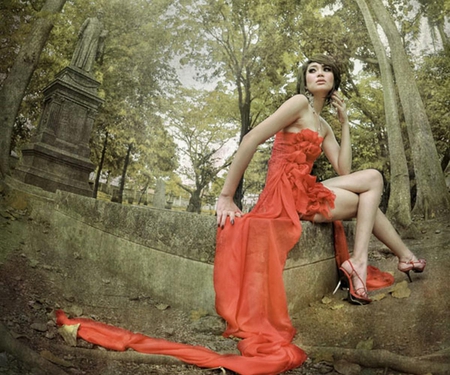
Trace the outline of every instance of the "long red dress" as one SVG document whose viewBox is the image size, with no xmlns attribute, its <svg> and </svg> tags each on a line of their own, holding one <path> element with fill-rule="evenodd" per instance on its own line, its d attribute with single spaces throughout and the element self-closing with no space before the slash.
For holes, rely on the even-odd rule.
<svg viewBox="0 0 450 375">
<path fill-rule="evenodd" d="M 298 133 L 280 132 L 276 135 L 264 190 L 253 210 L 241 218 L 237 218 L 233 226 L 227 224 L 224 229 L 218 229 L 214 273 L 214 282 L 216 293 L 216 310 L 227 322 L 226 336 L 231 335 L 244 338 L 237 345 L 243 356 L 258 357 L 256 374 L 274 374 L 299 366 L 306 358 L 305 353 L 291 342 L 295 332 L 288 315 L 286 298 L 282 275 L 288 253 L 299 240 L 302 228 L 299 216 L 311 217 L 316 213 L 321 213 L 328 217 L 330 208 L 334 208 L 334 194 L 320 183 L 310 174 L 315 160 L 320 155 L 322 138 L 315 131 L 305 129 Z M 263 370 L 272 359 L 277 362 L 277 367 L 264 372 Z"/>
<path fill-rule="evenodd" d="M 68 319 L 61 310 L 57 312 L 58 325 L 81 323 L 78 335 L 88 341 L 116 350 L 131 348 L 144 353 L 172 355 L 188 363 L 211 368 L 221 366 L 244 375 L 267 375 L 278 374 L 301 365 L 308 358 L 303 351 L 292 343 L 295 331 L 288 314 L 286 298 L 282 275 L 287 255 L 300 238 L 302 228 L 299 217 L 312 218 L 317 212 L 327 216 L 334 205 L 334 194 L 320 183 L 310 174 L 314 162 L 321 152 L 322 138 L 313 130 L 305 129 L 298 133 L 280 132 L 276 134 L 265 187 L 258 202 L 252 211 L 241 218 L 236 218 L 234 225 L 227 224 L 223 229 L 218 228 L 214 274 L 217 312 L 228 322 L 224 335 L 242 338 L 238 345 L 242 355 L 220 355 L 207 349 L 156 339 L 85 319 Z M 344 249 L 339 254 L 339 263 L 348 257 L 342 230 L 337 235 L 338 244 Z"/>
</svg>

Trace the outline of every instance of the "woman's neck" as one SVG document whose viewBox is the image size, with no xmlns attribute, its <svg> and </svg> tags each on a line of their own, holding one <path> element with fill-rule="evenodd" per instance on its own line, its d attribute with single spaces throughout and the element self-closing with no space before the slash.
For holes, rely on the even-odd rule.
<svg viewBox="0 0 450 375">
<path fill-rule="evenodd" d="M 324 98 L 316 96 L 313 98 L 312 106 L 316 113 L 319 114 L 320 114 L 325 105 L 325 98 Z"/>
</svg>

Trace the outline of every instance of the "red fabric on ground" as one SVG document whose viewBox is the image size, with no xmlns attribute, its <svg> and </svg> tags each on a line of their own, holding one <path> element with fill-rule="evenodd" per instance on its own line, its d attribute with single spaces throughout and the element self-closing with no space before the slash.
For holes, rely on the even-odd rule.
<svg viewBox="0 0 450 375">
<path fill-rule="evenodd" d="M 390 286 L 394 283 L 394 276 L 387 272 L 383 272 L 377 268 L 373 266 L 369 265 L 367 268 L 367 275 L 366 286 L 368 291 L 376 290 Z M 335 255 L 335 257 L 338 269 L 341 264 L 345 261 L 350 258 L 345 233 L 342 222 L 338 221 L 333 222 L 334 226 Z"/>
<path fill-rule="evenodd" d="M 313 163 L 320 154 L 322 138 L 314 131 L 306 129 L 298 133 L 278 133 L 275 140 L 265 188 L 252 212 L 236 219 L 234 225 L 227 224 L 224 229 L 218 228 L 214 274 L 217 312 L 228 322 L 224 335 L 242 338 L 238 345 L 242 355 L 221 355 L 202 347 L 180 344 L 136 334 L 126 330 L 86 319 L 68 319 L 62 311 L 57 311 L 57 323 L 69 325 L 80 323 L 78 336 L 88 341 L 110 349 L 122 351 L 131 348 L 142 353 L 171 355 L 185 362 L 203 367 L 223 367 L 244 375 L 267 375 L 278 374 L 301 365 L 308 358 L 303 351 L 292 343 L 295 331 L 288 314 L 286 297 L 282 275 L 288 253 L 299 240 L 302 228 L 299 217 L 313 217 L 317 212 L 327 216 L 334 205 L 334 194 L 310 175 Z M 337 235 L 338 258 L 349 257 L 343 232 Z"/>
</svg>

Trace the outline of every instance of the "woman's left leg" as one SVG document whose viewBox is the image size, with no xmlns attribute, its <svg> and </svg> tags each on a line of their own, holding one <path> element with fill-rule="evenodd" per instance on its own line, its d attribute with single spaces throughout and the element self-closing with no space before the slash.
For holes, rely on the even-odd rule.
<svg viewBox="0 0 450 375">
<path fill-rule="evenodd" d="M 404 269 L 414 267 L 417 272 L 421 272 L 427 263 L 423 260 L 418 260 L 401 239 L 394 227 L 378 207 L 383 187 L 383 180 L 381 175 L 377 170 L 369 169 L 330 179 L 322 183 L 336 194 L 335 207 L 331 212 L 332 220 L 357 219 L 353 256 L 350 259 L 357 273 L 365 284 L 368 258 L 368 249 L 370 238 L 372 233 L 393 252 L 399 259 L 399 269 L 405 273 Z M 316 215 L 313 221 L 330 221 L 320 215 Z M 354 282 L 357 287 L 362 283 L 355 277 Z M 346 270 L 351 273 L 351 269 Z"/>
<path fill-rule="evenodd" d="M 323 182 L 324 185 L 335 193 L 336 197 L 335 202 L 335 207 L 331 212 L 332 220 L 340 220 L 353 218 L 357 218 L 353 253 L 351 259 L 352 264 L 365 284 L 367 270 L 369 242 L 372 234 L 383 188 L 383 180 L 381 175 L 377 170 L 369 169 L 330 179 Z"/>
<path fill-rule="evenodd" d="M 324 185 L 337 194 L 335 203 L 336 205 L 335 209 L 331 211 L 332 216 L 332 220 L 343 220 L 357 217 L 357 222 L 358 246 L 357 251 L 362 251 L 361 247 L 368 247 L 370 236 L 372 233 L 398 257 L 399 261 L 403 262 L 417 259 L 403 241 L 389 220 L 378 207 L 383 187 L 383 182 L 381 174 L 375 170 L 364 170 L 347 175 L 334 178 L 324 181 Z M 352 216 L 348 209 L 348 202 L 342 199 L 342 195 L 341 189 L 358 194 L 364 201 L 358 203 L 358 211 L 364 208 L 368 210 L 365 215 L 361 215 L 360 211 Z M 358 222 L 360 218 L 364 221 L 363 225 L 358 227 Z M 373 195 L 367 194 L 371 190 L 373 191 Z M 368 199 L 369 196 L 373 197 Z"/>
<path fill-rule="evenodd" d="M 381 174 L 374 169 L 361 171 L 327 180 L 322 183 L 335 193 L 335 207 L 330 211 L 332 221 L 349 219 L 357 217 L 353 252 L 349 260 L 343 263 L 341 266 L 351 280 L 353 291 L 352 295 L 354 299 L 363 303 L 370 302 L 367 295 L 366 285 L 368 258 L 368 251 L 369 243 L 372 233 L 383 187 L 383 180 Z M 313 221 L 331 221 L 320 215 L 316 215 Z"/>
</svg>

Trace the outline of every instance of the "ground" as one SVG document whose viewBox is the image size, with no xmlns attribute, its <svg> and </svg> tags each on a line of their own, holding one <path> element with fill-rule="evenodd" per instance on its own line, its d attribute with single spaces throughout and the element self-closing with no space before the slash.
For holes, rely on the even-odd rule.
<svg viewBox="0 0 450 375">
<path fill-rule="evenodd" d="M 25 210 L 19 210 L 2 204 L 0 210 L 0 320 L 17 340 L 38 353 L 51 353 L 56 357 L 52 359 L 68 374 L 104 375 L 125 374 L 233 374 L 229 370 L 219 369 L 209 370 L 176 363 L 156 364 L 98 358 L 74 354 L 57 331 L 54 318 L 54 309 L 63 308 L 78 316 L 85 316 L 154 337 L 164 338 L 172 341 L 204 346 L 219 352 L 235 352 L 236 341 L 222 338 L 223 322 L 217 317 L 206 316 L 200 311 L 182 311 L 150 298 L 131 298 L 128 307 L 123 309 L 111 308 L 107 306 L 88 306 L 74 296 L 66 296 L 63 290 L 64 272 L 51 280 L 45 265 L 33 262 L 25 250 L 27 244 L 22 235 L 28 226 L 43 225 L 32 221 Z M 376 240 L 371 240 L 370 253 L 370 263 L 394 274 L 396 282 L 393 287 L 371 293 L 375 300 L 369 305 L 357 306 L 347 303 L 344 290 L 328 296 L 304 309 L 293 313 L 292 320 L 298 332 L 294 342 L 301 347 L 329 347 L 354 348 L 365 346 L 371 349 L 385 349 L 404 356 L 413 357 L 430 354 L 450 348 L 450 297 L 447 284 L 450 265 L 450 233 L 449 214 L 438 218 L 416 222 L 420 235 L 417 239 L 404 240 L 416 254 L 427 259 L 427 268 L 423 274 L 412 274 L 413 282 L 409 284 L 405 275 L 396 270 L 396 259 Z M 355 370 L 324 358 L 309 359 L 302 367 L 284 373 L 294 375 L 309 374 L 401 374 L 389 369 L 373 369 L 361 367 Z M 34 370 L 8 353 L 0 351 L 0 374 L 33 374 Z M 97 353 L 104 350 L 78 339 L 77 346 Z M 55 228 L 42 226 L 41 231 L 44 235 Z"/>
</svg>

